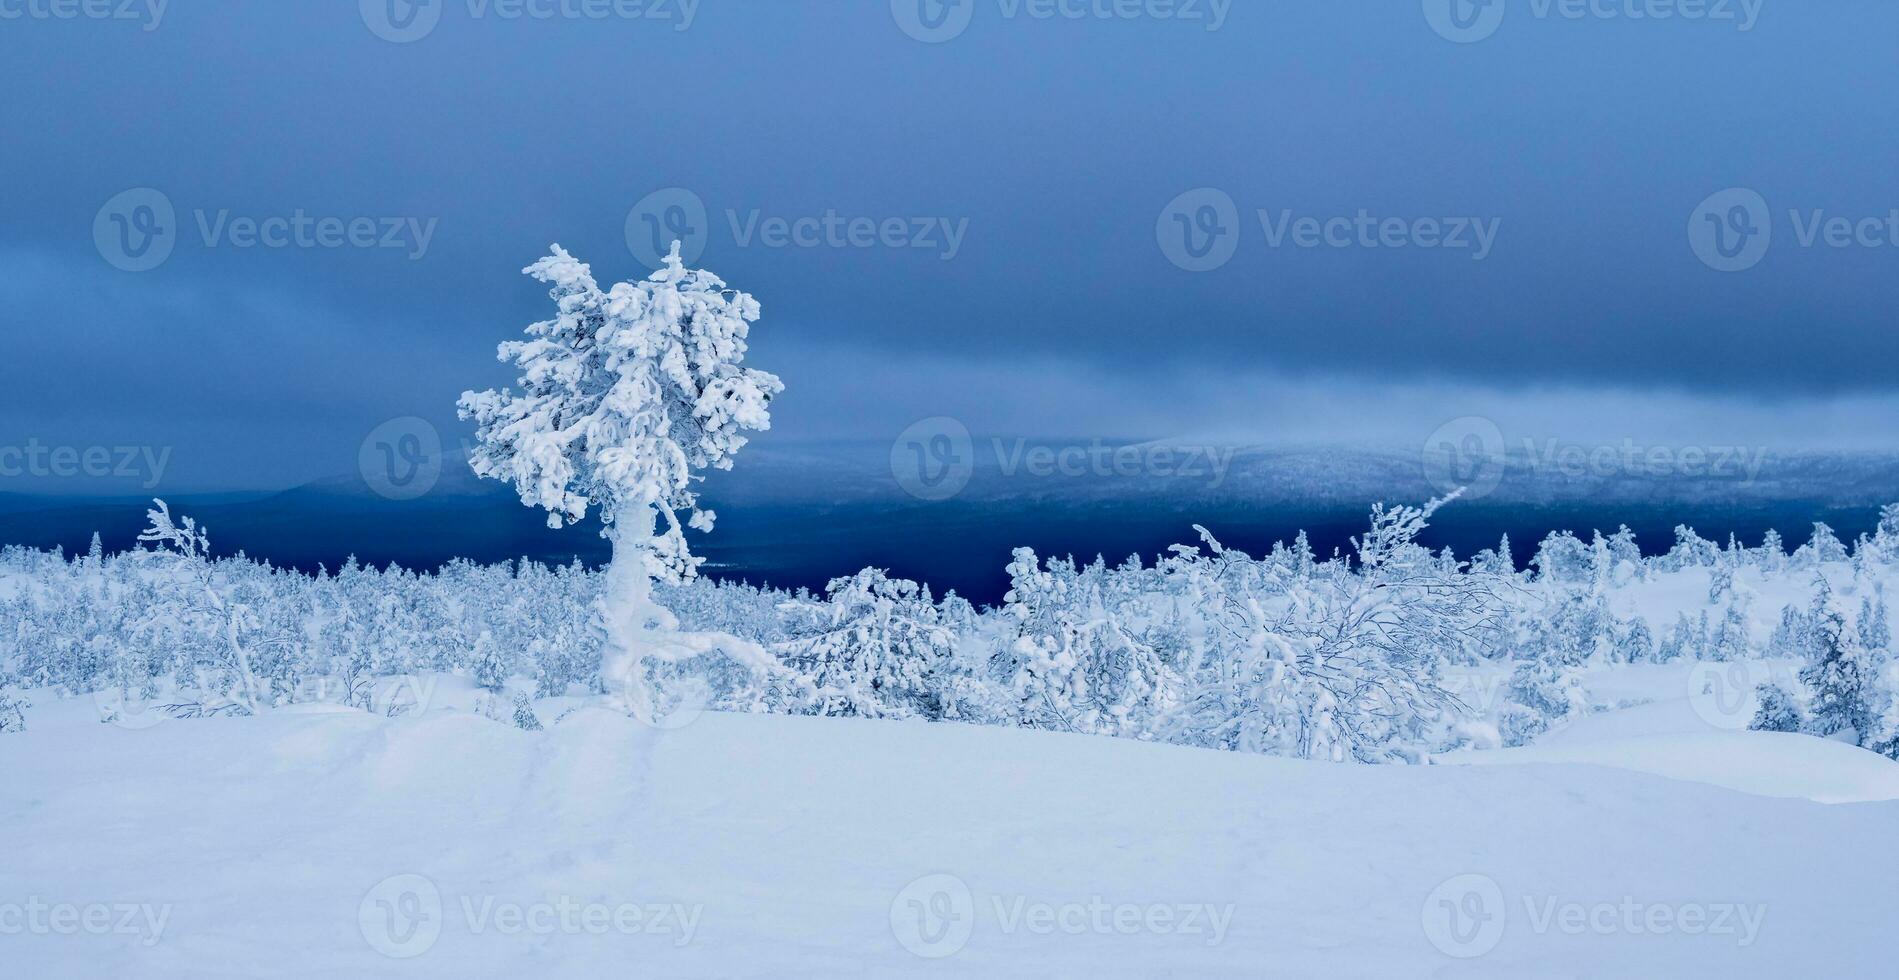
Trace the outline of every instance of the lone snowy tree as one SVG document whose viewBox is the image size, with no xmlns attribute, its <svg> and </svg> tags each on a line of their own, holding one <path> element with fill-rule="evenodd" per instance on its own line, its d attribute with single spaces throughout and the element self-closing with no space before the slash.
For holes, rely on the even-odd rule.
<svg viewBox="0 0 1899 980">
<path fill-rule="evenodd" d="M 676 618 L 651 599 L 653 579 L 676 582 L 693 577 L 701 561 L 689 552 L 683 528 L 711 530 L 714 513 L 700 507 L 694 484 L 706 468 L 728 469 L 751 432 L 770 428 L 769 403 L 784 387 L 773 374 L 743 367 L 749 327 L 761 315 L 758 302 L 705 270 L 687 271 L 676 243 L 664 266 L 642 282 L 621 282 L 603 292 L 588 269 L 559 246 L 523 272 L 550 285 L 557 316 L 526 328 L 529 339 L 501 344 L 499 358 L 518 367 L 520 391 L 467 392 L 459 403 L 462 418 L 476 422 L 478 443 L 469 460 L 477 475 L 511 482 L 527 506 L 546 508 L 552 528 L 580 521 L 596 506 L 613 553 L 597 613 L 605 638 L 601 679 L 624 681 L 627 706 L 637 717 L 651 718 L 652 701 L 644 674 L 646 659 L 671 660 L 717 650 L 763 668 L 770 660 L 758 646 L 723 634 L 681 634 Z"/>
</svg>

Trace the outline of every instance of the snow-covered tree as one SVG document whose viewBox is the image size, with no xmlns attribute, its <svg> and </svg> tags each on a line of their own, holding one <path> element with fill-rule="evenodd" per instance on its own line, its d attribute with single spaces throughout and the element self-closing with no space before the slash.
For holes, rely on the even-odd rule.
<svg viewBox="0 0 1899 980">
<path fill-rule="evenodd" d="M 1778 684 L 1763 684 L 1757 688 L 1757 711 L 1749 726 L 1752 730 L 1774 732 L 1789 733 L 1801 731 L 1804 723 L 1797 704 L 1791 695 Z"/>
<path fill-rule="evenodd" d="M 530 339 L 501 344 L 499 357 L 518 368 L 521 391 L 468 392 L 460 402 L 461 415 L 476 422 L 478 443 L 469 460 L 476 474 L 512 483 L 526 505 L 546 508 L 553 527 L 582 521 L 594 507 L 614 550 L 598 612 L 606 640 L 601 677 L 624 680 L 627 706 L 636 716 L 651 717 L 652 706 L 644 671 L 646 659 L 675 660 L 716 649 L 764 667 L 770 662 L 759 646 L 733 637 L 681 632 L 675 616 L 652 600 L 652 580 L 675 582 L 694 575 L 701 560 L 690 555 L 684 527 L 711 530 L 714 514 L 700 507 L 694 485 L 705 468 L 727 469 L 752 432 L 770 428 L 769 403 L 784 387 L 776 376 L 743 366 L 750 326 L 761 315 L 758 302 L 708 272 L 686 270 L 676 243 L 664 266 L 643 282 L 622 282 L 602 291 L 587 267 L 558 246 L 524 272 L 550 286 L 557 314 L 526 329 Z"/>
<path fill-rule="evenodd" d="M 942 713 L 934 688 L 937 672 L 952 651 L 953 635 L 943 624 L 926 590 L 913 581 L 892 578 L 879 569 L 865 569 L 856 575 L 833 580 L 828 587 L 828 601 L 801 600 L 788 604 L 790 637 L 776 647 L 788 664 L 809 682 L 811 710 L 818 715 L 876 717 L 938 717 Z"/>
<path fill-rule="evenodd" d="M 1103 593 L 1108 577 L 1103 569 L 1077 570 L 1071 561 L 1050 558 L 1044 565 L 1030 548 L 1017 549 L 1008 568 L 1011 585 L 1003 610 L 1012 627 L 997 658 L 996 672 L 1016 694 L 1024 725 L 1062 730 L 1135 736 L 1148 731 L 1154 714 L 1170 697 L 1172 683 L 1158 653 L 1141 638 Z"/>
<path fill-rule="evenodd" d="M 1828 604 L 1816 622 L 1816 657 L 1799 675 L 1810 694 L 1809 727 L 1814 733 L 1825 736 L 1850 731 L 1860 738 L 1871 734 L 1872 711 L 1870 683 L 1873 679 L 1873 666 L 1855 628 L 1834 605 Z"/>
<path fill-rule="evenodd" d="M 1254 580 L 1258 563 L 1201 532 L 1213 559 L 1199 576 L 1208 631 L 1189 664 L 1187 689 L 1173 726 L 1187 741 L 1234 749 L 1336 761 L 1368 762 L 1417 757 L 1445 718 L 1465 710 L 1440 682 L 1442 666 L 1453 653 L 1486 646 L 1484 635 L 1501 629 L 1493 595 L 1482 578 L 1448 573 L 1415 540 L 1435 511 L 1454 496 L 1419 507 L 1374 508 L 1369 532 L 1353 540 L 1357 569 L 1314 575 L 1310 582 L 1280 583 L 1281 596 L 1267 600 L 1273 590 L 1234 586 Z M 1196 549 L 1177 549 L 1178 562 L 1201 562 Z"/>
<path fill-rule="evenodd" d="M 1612 641 L 1615 661 L 1625 663 L 1646 663 L 1654 658 L 1655 644 L 1647 621 L 1639 616 L 1616 622 L 1612 631 Z"/>
<path fill-rule="evenodd" d="M 1796 568 L 1815 569 L 1822 565 L 1847 561 L 1849 557 L 1847 549 L 1830 526 L 1822 522 L 1814 522 L 1810 539 L 1795 552 L 1792 560 Z"/>
<path fill-rule="evenodd" d="M 1757 562 L 1764 571 L 1771 572 L 1778 571 L 1787 560 L 1783 538 L 1777 530 L 1769 528 L 1764 534 L 1762 544 L 1756 553 Z"/>
<path fill-rule="evenodd" d="M 478 687 L 493 692 L 501 692 L 512 670 L 506 647 L 495 640 L 491 632 L 484 630 L 477 637 L 472 656 L 472 666 L 474 679 Z"/>
<path fill-rule="evenodd" d="M 1899 503 L 1892 503 L 1882 507 L 1873 542 L 1876 548 L 1887 563 L 1899 563 Z"/>
<path fill-rule="evenodd" d="M 1557 660 L 1539 660 L 1520 664 L 1512 674 L 1506 693 L 1507 705 L 1501 714 L 1499 726 L 1505 747 L 1514 747 L 1527 744 L 1552 728 L 1580 716 L 1588 710 L 1588 699 L 1580 678 L 1581 670 L 1577 665 Z"/>
<path fill-rule="evenodd" d="M 1858 624 L 1861 641 L 1878 659 L 1891 651 L 1891 634 L 1888 618 L 1888 610 L 1884 599 L 1868 596 L 1863 599 Z"/>
<path fill-rule="evenodd" d="M 1677 568 L 1713 566 L 1720 560 L 1720 549 L 1714 542 L 1702 537 L 1691 527 L 1679 524 L 1675 529 L 1676 541 L 1670 552 Z"/>
<path fill-rule="evenodd" d="M 535 713 L 531 701 L 525 692 L 519 692 L 513 698 L 513 722 L 516 727 L 522 730 L 531 732 L 542 731 L 544 727 Z"/>
<path fill-rule="evenodd" d="M 1544 539 L 1531 563 L 1536 567 L 1539 579 L 1546 582 L 1574 585 L 1589 582 L 1593 578 L 1595 565 L 1595 551 L 1570 532 L 1553 532 Z"/>
<path fill-rule="evenodd" d="M 11 695 L 5 687 L 0 687 L 0 734 L 18 733 L 26 730 L 24 709 L 31 707 L 31 703 L 24 698 Z"/>
<path fill-rule="evenodd" d="M 169 607 L 165 614 L 180 626 L 204 637 L 209 657 L 191 683 L 207 698 L 184 709 L 189 714 L 254 713 L 267 686 L 254 668 L 245 635 L 253 631 L 258 618 L 251 604 L 235 600 L 235 593 L 220 582 L 210 558 L 209 533 L 188 516 L 175 522 L 164 500 L 157 500 L 147 514 L 149 525 L 137 539 L 158 549 L 144 556 L 158 565 L 159 576 Z"/>
<path fill-rule="evenodd" d="M 1708 601 L 1709 605 L 1718 605 L 1734 590 L 1734 566 L 1724 559 L 1716 564 L 1712 570 Z"/>
</svg>

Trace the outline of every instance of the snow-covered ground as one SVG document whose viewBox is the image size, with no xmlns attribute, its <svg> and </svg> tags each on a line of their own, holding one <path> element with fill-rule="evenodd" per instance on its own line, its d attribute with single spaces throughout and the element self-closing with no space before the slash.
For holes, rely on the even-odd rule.
<svg viewBox="0 0 1899 980">
<path fill-rule="evenodd" d="M 89 699 L 41 700 L 25 733 L 0 738 L 0 976 L 27 977 L 1115 976 L 1891 978 L 1899 966 L 1890 938 L 1899 852 L 1899 765 L 1854 747 L 1804 736 L 1722 731 L 1693 706 L 1686 672 L 1671 667 L 1624 667 L 1591 689 L 1625 687 L 1649 699 L 1634 707 L 1588 716 L 1526 748 L 1469 755 L 1483 765 L 1355 767 L 1094 738 L 951 724 L 709 713 L 662 732 L 604 711 L 540 705 L 548 730 L 530 733 L 464 709 L 475 693 L 446 678 L 424 713 L 395 719 L 319 705 L 135 729 L 101 724 Z"/>
<path fill-rule="evenodd" d="M 1799 735 L 1745 730 L 1758 704 L 1752 689 L 1760 683 L 1792 677 L 1798 666 L 1785 660 L 1726 663 L 1621 664 L 1592 668 L 1583 678 L 1597 712 L 1564 721 L 1525 747 L 1440 754 L 1435 762 L 1460 765 L 1575 764 L 1612 767 L 1719 786 L 1752 794 L 1839 803 L 1899 800 L 1899 764 L 1845 742 Z M 1452 685 L 1468 702 L 1481 707 L 1500 696 L 1508 676 L 1494 665 L 1459 669 Z"/>
</svg>

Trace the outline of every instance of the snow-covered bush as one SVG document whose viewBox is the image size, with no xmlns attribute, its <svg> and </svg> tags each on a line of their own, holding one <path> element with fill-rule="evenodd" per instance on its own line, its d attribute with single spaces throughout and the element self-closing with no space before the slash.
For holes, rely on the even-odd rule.
<svg viewBox="0 0 1899 980">
<path fill-rule="evenodd" d="M 1804 721 L 1798 705 L 1791 694 L 1778 684 L 1765 684 L 1757 689 L 1757 710 L 1749 726 L 1751 730 L 1785 733 L 1799 732 L 1803 729 Z"/>
<path fill-rule="evenodd" d="M 524 731 L 534 732 L 543 730 L 543 726 L 538 717 L 535 713 L 529 698 L 525 693 L 516 693 L 513 702 L 513 722 L 516 727 Z"/>
<path fill-rule="evenodd" d="M 1541 660 L 1522 663 L 1512 673 L 1506 695 L 1508 703 L 1501 715 L 1498 726 L 1506 748 L 1523 745 L 1560 724 L 1574 719 L 1587 711 L 1588 701 L 1577 665 L 1559 660 Z"/>
<path fill-rule="evenodd" d="M 1028 727 L 1089 733 L 1136 735 L 1148 729 L 1155 711 L 1173 685 L 1158 654 L 1143 642 L 1104 596 L 1105 569 L 1078 572 L 1072 561 L 1052 559 L 1043 564 L 1031 549 L 1017 549 L 1008 568 L 1011 584 L 1002 613 L 1013 628 L 995 659 L 995 673 L 1014 693 L 1021 723 Z"/>
<path fill-rule="evenodd" d="M 890 578 L 881 570 L 869 569 L 829 583 L 827 600 L 798 599 L 786 604 L 788 638 L 775 647 L 780 656 L 809 686 L 810 711 L 817 715 L 940 718 L 942 711 L 933 682 L 952 651 L 953 636 L 943 623 L 927 591 L 913 581 Z"/>
<path fill-rule="evenodd" d="M 1353 541 L 1356 568 L 1333 562 L 1304 581 L 1228 548 L 1202 529 L 1210 559 L 1182 552 L 1173 567 L 1192 575 L 1206 631 L 1188 666 L 1186 695 L 1172 725 L 1187 741 L 1238 750 L 1320 759 L 1373 762 L 1418 757 L 1432 740 L 1432 731 L 1464 709 L 1439 681 L 1446 659 L 1483 643 L 1483 635 L 1501 628 L 1494 597 L 1483 578 L 1448 569 L 1415 541 L 1444 499 L 1420 507 L 1373 508 L 1370 531 Z M 1205 561 L 1205 570 L 1184 568 Z"/>
<path fill-rule="evenodd" d="M 1807 729 L 1817 735 L 1854 734 L 1855 740 L 1871 734 L 1873 665 L 1854 625 L 1848 622 L 1835 605 L 1829 603 L 1819 611 L 1815 629 L 1816 657 L 1800 672 L 1800 680 L 1810 694 Z"/>
<path fill-rule="evenodd" d="M 4 688 L 0 686 L 0 734 L 18 733 L 26 730 L 24 709 L 31 707 L 31 703 L 24 698 L 12 695 Z"/>
<path fill-rule="evenodd" d="M 1153 564 L 1043 558 L 1024 548 L 1012 557 L 1007 601 L 990 610 L 872 570 L 837 579 L 822 597 L 695 577 L 658 585 L 651 594 L 683 632 L 720 634 L 770 650 L 767 672 L 715 649 L 648 661 L 643 679 L 655 720 L 683 709 L 867 715 L 1031 727 L 1315 759 L 1412 760 L 1449 748 L 1520 744 L 1591 709 L 1581 677 L 1601 666 L 1651 660 L 1797 658 L 1805 668 L 1763 695 L 1758 727 L 1853 739 L 1870 750 L 1899 754 L 1899 663 L 1894 659 L 1883 591 L 1899 574 L 1880 534 L 1859 537 L 1848 564 L 1805 569 L 1734 542 L 1713 551 L 1685 532 L 1668 556 L 1634 556 L 1631 537 L 1554 538 L 1541 550 L 1535 579 L 1515 572 L 1504 545 L 1462 564 L 1415 541 L 1437 507 L 1378 509 L 1350 555 L 1317 561 L 1303 539 L 1255 558 L 1202 530 L 1198 544 L 1177 546 Z M 158 504 L 141 547 L 124 553 L 0 550 L 0 681 L 36 698 L 94 694 L 111 719 L 137 703 L 176 717 L 235 714 L 318 700 L 388 714 L 426 707 L 387 696 L 425 674 L 456 673 L 481 689 L 486 712 L 507 723 L 510 699 L 587 697 L 616 682 L 599 673 L 605 639 L 597 617 L 608 573 L 573 564 L 451 562 L 432 573 L 348 563 L 310 576 L 211 552 L 205 530 Z M 1771 638 L 1753 613 L 1760 600 L 1783 605 Z M 1722 567 L 1733 573 L 1712 607 L 1707 586 Z"/>
</svg>

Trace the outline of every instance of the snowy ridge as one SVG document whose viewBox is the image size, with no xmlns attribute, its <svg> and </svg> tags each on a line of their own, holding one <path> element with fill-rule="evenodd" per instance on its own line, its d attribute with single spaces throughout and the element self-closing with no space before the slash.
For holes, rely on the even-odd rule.
<svg viewBox="0 0 1899 980">
<path fill-rule="evenodd" d="M 1878 977 L 1891 962 L 1882 936 L 1891 911 L 1863 897 L 1884 893 L 1899 862 L 1899 802 L 1826 807 L 1584 765 L 1347 768 L 1060 735 L 914 723 L 707 714 L 678 731 L 656 732 L 599 712 L 577 714 L 534 734 L 454 709 L 394 720 L 362 713 L 270 714 L 129 732 L 54 708 L 25 736 L 0 740 L 0 827 L 10 839 L 35 841 L 0 867 L 0 894 L 169 905 L 163 938 L 8 936 L 8 972 L 30 976 L 127 975 L 149 978 L 592 975 L 741 976 L 1312 976 L 1316 977 L 1543 976 Z M 1448 956 L 1426 903 L 1441 884 L 1476 874 L 1498 884 L 1504 928 L 1479 960 Z M 1620 913 L 1576 935 L 1542 919 L 1547 905 L 1656 907 L 1764 910 L 1751 935 L 1737 910 L 1721 931 L 1632 933 Z M 647 916 L 642 932 L 507 932 L 481 910 L 556 904 L 682 908 L 686 915 Z M 906 888 L 941 874 L 967 886 L 944 907 L 973 927 L 926 943 L 904 918 Z M 394 932 L 372 907 L 384 882 L 426 880 L 440 932 Z M 1096 930 L 1089 906 L 1174 909 L 1167 926 Z M 1016 908 L 1069 909 L 1079 931 L 1031 929 Z"/>
</svg>

